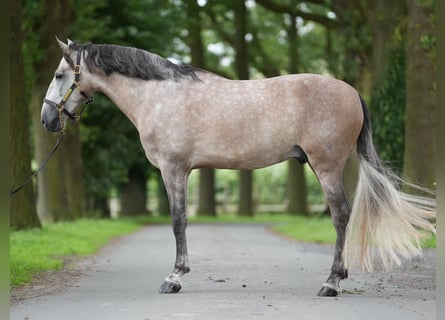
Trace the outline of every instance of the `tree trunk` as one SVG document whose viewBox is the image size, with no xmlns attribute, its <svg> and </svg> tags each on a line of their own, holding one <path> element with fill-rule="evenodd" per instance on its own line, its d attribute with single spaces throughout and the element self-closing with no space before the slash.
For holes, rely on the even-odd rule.
<svg viewBox="0 0 445 320">
<path fill-rule="evenodd" d="M 201 33 L 202 29 L 201 25 L 200 8 L 196 1 L 197 0 L 188 0 L 187 3 L 188 27 L 189 31 L 189 46 L 191 50 L 191 64 L 196 67 L 204 68 L 205 66 L 204 50 Z M 207 215 L 216 216 L 215 195 L 215 170 L 210 168 L 199 169 L 199 195 L 197 213 L 199 215 Z"/>
<path fill-rule="evenodd" d="M 407 74 L 406 87 L 407 100 L 405 119 L 405 136 L 404 177 L 408 180 L 430 188 L 434 188 L 435 176 L 435 144 L 436 91 L 436 70 L 434 62 L 435 54 L 435 45 L 433 41 L 436 37 L 436 30 L 432 18 L 434 7 L 426 5 L 419 6 L 417 0 L 407 0 L 409 19 L 407 46 Z"/>
<path fill-rule="evenodd" d="M 66 196 L 62 164 L 63 160 L 62 153 L 59 149 L 52 157 L 47 164 L 37 177 L 37 212 L 43 224 L 61 220 L 64 212 L 67 206 Z M 39 119 L 40 119 L 41 97 L 43 98 L 44 90 L 43 86 L 36 85 L 33 90 L 31 105 L 33 124 L 35 151 L 35 160 L 40 164 L 47 156 L 51 151 L 54 146 L 56 139 L 53 135 L 47 132 L 41 125 Z"/>
<path fill-rule="evenodd" d="M 41 61 L 34 65 L 36 80 L 33 89 L 31 105 L 35 146 L 35 159 L 39 164 L 46 157 L 53 147 L 55 142 L 54 137 L 43 129 L 40 123 L 40 112 L 43 98 L 62 55 L 54 37 L 55 29 L 60 37 L 64 36 L 71 20 L 72 15 L 71 6 L 71 1 L 67 0 L 52 1 L 46 0 L 43 4 L 44 9 L 42 14 L 45 18 L 45 22 L 38 26 L 41 41 L 40 46 L 45 49 L 45 54 Z M 77 170 L 82 167 L 77 165 L 80 154 L 75 154 L 65 150 L 70 154 L 64 155 L 63 146 L 52 158 L 44 169 L 38 175 L 37 211 L 42 222 L 60 221 L 73 216 L 66 217 L 66 212 L 74 211 L 79 202 L 68 200 L 68 194 L 67 185 L 82 189 L 82 173 Z M 66 178 L 64 165 L 70 166 L 73 162 L 72 170 Z M 65 140 L 72 139 L 66 135 Z M 79 139 L 73 137 L 74 142 Z M 74 208 L 69 207 L 74 204 Z"/>
<path fill-rule="evenodd" d="M 110 207 L 108 203 L 108 198 L 104 197 L 95 197 L 92 199 L 93 203 L 93 209 L 94 211 L 99 213 L 99 217 L 104 218 L 111 218 L 111 212 Z"/>
<path fill-rule="evenodd" d="M 215 193 L 215 169 L 204 168 L 199 170 L 199 199 L 197 211 L 197 215 L 205 215 L 216 216 Z"/>
<path fill-rule="evenodd" d="M 124 216 L 133 216 L 137 215 L 146 214 L 148 211 L 146 206 L 147 202 L 147 189 L 146 184 L 147 178 L 143 168 L 138 168 L 137 166 L 129 167 L 128 174 L 128 183 L 124 185 L 124 186 L 121 192 L 121 209 L 120 214 Z"/>
<path fill-rule="evenodd" d="M 304 166 L 296 161 L 292 160 L 288 162 L 288 177 L 287 190 L 288 200 L 287 213 L 295 215 L 308 215 L 307 200 L 307 193 L 306 180 L 304 170 Z M 295 15 L 291 14 L 290 17 L 291 22 L 288 30 L 289 50 L 289 70 L 291 74 L 298 73 L 298 35 Z"/>
<path fill-rule="evenodd" d="M 235 30 L 236 34 L 235 38 L 236 64 L 236 70 L 239 80 L 248 80 L 249 76 L 247 54 L 247 46 L 245 41 L 247 18 L 247 13 L 244 1 L 234 1 L 233 5 L 235 20 Z M 240 170 L 240 183 L 239 206 L 238 211 L 240 215 L 247 215 L 251 216 L 254 215 L 252 195 L 253 175 L 252 170 Z"/>
<path fill-rule="evenodd" d="M 288 214 L 295 215 L 308 215 L 309 213 L 307 206 L 307 195 L 306 180 L 304 170 L 304 166 L 299 163 L 295 160 L 288 160 L 288 178 L 287 185 L 288 203 L 287 210 Z"/>
<path fill-rule="evenodd" d="M 374 87 L 379 81 L 388 64 L 389 53 L 388 46 L 391 42 L 396 27 L 405 16 L 406 14 L 406 4 L 402 1 L 395 1 L 378 0 L 373 1 L 371 10 L 372 14 L 369 17 L 372 30 L 372 54 L 371 61 L 372 87 Z"/>
<path fill-rule="evenodd" d="M 406 3 L 402 1 L 392 1 L 376 0 L 371 5 L 369 19 L 371 27 L 373 43 L 372 56 L 370 67 L 372 78 L 371 93 L 369 107 L 373 122 L 373 133 L 374 143 L 382 160 L 390 162 L 394 172 L 401 173 L 403 166 L 404 142 L 404 116 L 406 104 L 406 43 L 407 17 Z"/>
<path fill-rule="evenodd" d="M 79 218 L 85 215 L 85 194 L 84 190 L 83 167 L 80 136 L 80 127 L 77 125 L 68 127 L 61 150 L 62 152 L 63 162 L 64 178 L 67 204 L 66 215 L 63 219 L 72 220 Z"/>
<path fill-rule="evenodd" d="M 252 177 L 253 171 L 251 170 L 240 170 L 240 186 L 239 205 L 238 214 L 242 216 L 253 216 L 254 214 L 252 194 L 253 182 L 253 175 Z"/>
<path fill-rule="evenodd" d="M 370 73 L 368 68 L 372 53 L 372 38 L 370 33 L 370 29 L 364 26 L 369 25 L 370 14 L 366 14 L 369 6 L 365 2 L 361 1 L 338 0 L 332 2 L 332 10 L 337 13 L 338 25 L 337 32 L 340 37 L 343 47 L 343 53 L 344 57 L 340 60 L 342 65 L 340 70 L 336 68 L 342 75 L 335 75 L 354 87 L 364 96 L 367 96 L 370 91 L 371 80 Z"/>
<path fill-rule="evenodd" d="M 31 176 L 31 157 L 29 127 L 29 118 L 28 102 L 26 96 L 25 73 L 22 49 L 21 14 L 22 6 L 22 1 L 19 0 L 11 2 L 10 13 L 10 70 L 11 89 L 10 134 L 10 185 L 14 188 L 18 186 Z M 12 229 L 23 229 L 37 227 L 41 227 L 37 214 L 34 197 L 34 190 L 32 182 L 27 185 L 10 199 L 10 224 Z"/>
</svg>

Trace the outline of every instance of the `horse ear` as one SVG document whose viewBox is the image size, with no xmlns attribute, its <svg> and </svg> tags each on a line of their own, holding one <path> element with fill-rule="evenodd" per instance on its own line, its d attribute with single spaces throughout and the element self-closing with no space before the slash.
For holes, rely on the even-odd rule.
<svg viewBox="0 0 445 320">
<path fill-rule="evenodd" d="M 73 43 L 73 41 L 68 38 L 67 37 L 67 42 L 68 46 L 71 46 Z"/>
<path fill-rule="evenodd" d="M 64 43 L 56 36 L 56 39 L 58 43 L 64 54 L 69 54 L 69 45 L 68 45 Z"/>
</svg>

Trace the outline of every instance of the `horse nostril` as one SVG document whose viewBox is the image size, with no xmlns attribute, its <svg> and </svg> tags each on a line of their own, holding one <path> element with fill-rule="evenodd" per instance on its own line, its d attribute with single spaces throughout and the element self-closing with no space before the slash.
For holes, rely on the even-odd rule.
<svg viewBox="0 0 445 320">
<path fill-rule="evenodd" d="M 41 122 L 44 127 L 45 125 L 45 121 L 42 117 L 41 119 Z"/>
</svg>

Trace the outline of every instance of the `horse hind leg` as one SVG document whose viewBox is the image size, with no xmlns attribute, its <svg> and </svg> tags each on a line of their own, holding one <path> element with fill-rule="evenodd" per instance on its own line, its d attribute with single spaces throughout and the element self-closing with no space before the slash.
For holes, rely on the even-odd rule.
<svg viewBox="0 0 445 320">
<path fill-rule="evenodd" d="M 349 221 L 351 208 L 343 187 L 342 175 L 343 171 L 342 166 L 340 170 L 333 170 L 316 173 L 318 177 L 328 203 L 329 208 L 331 215 L 333 224 L 335 228 L 337 236 L 335 248 L 334 258 L 330 274 L 327 280 L 322 286 L 318 293 L 318 296 L 337 296 L 340 291 L 339 285 L 340 281 L 348 277 L 348 271 L 344 265 L 343 256 L 343 252 L 345 240 L 346 227 Z"/>
</svg>

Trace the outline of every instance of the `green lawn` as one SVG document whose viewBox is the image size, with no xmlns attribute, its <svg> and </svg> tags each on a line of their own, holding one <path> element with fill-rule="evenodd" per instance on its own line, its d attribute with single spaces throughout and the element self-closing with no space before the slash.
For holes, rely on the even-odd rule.
<svg viewBox="0 0 445 320">
<path fill-rule="evenodd" d="M 143 225 L 169 223 L 169 217 L 139 217 L 135 218 L 122 218 L 113 220 L 83 219 L 72 222 L 49 224 L 40 229 L 21 231 L 12 231 L 10 237 L 10 282 L 12 286 L 22 285 L 32 281 L 34 275 L 45 270 L 57 270 L 62 268 L 66 257 L 74 255 L 86 255 L 94 253 L 111 239 L 117 236 L 131 233 Z M 329 217 L 310 217 L 292 216 L 281 214 L 263 214 L 253 217 L 222 216 L 217 218 L 205 216 L 190 219 L 190 224 L 197 223 L 264 223 L 271 224 L 274 231 L 300 241 L 322 243 L 335 243 L 335 231 Z M 429 240 L 424 242 L 423 246 L 429 248 L 435 248 L 437 239 L 433 235 Z"/>
<path fill-rule="evenodd" d="M 305 242 L 326 243 L 334 244 L 336 239 L 336 233 L 330 218 L 306 218 L 299 218 L 292 222 L 284 224 L 278 224 L 273 226 L 273 230 L 281 234 L 296 240 Z M 434 234 L 430 234 L 422 243 L 422 248 L 436 248 L 436 237 Z"/>
<path fill-rule="evenodd" d="M 95 252 L 112 238 L 121 235 L 133 232 L 143 224 L 142 220 L 134 219 L 100 220 L 85 219 L 81 219 L 74 222 L 69 222 L 50 224 L 45 226 L 41 229 L 35 229 L 23 231 L 12 231 L 10 237 L 10 281 L 11 285 L 20 285 L 30 282 L 36 273 L 47 270 L 57 270 L 63 268 L 63 262 L 65 257 L 73 255 L 87 255 Z"/>
<path fill-rule="evenodd" d="M 336 233 L 331 221 L 331 217 L 316 217 L 312 218 L 302 217 L 294 217 L 293 221 L 286 223 L 277 224 L 272 227 L 274 231 L 293 239 L 305 242 L 324 243 L 335 243 L 336 237 Z"/>
</svg>

